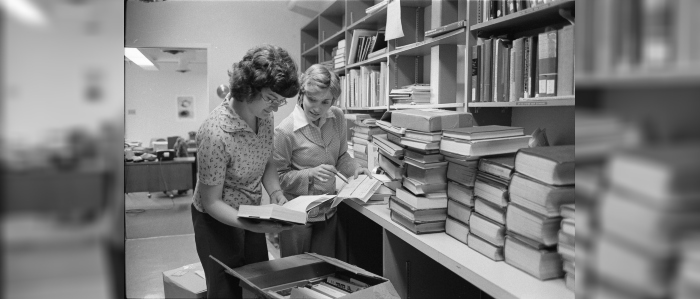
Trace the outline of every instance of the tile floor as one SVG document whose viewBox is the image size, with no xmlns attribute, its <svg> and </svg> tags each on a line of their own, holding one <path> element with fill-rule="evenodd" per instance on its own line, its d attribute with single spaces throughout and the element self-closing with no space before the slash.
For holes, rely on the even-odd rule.
<svg viewBox="0 0 700 299">
<path fill-rule="evenodd" d="M 192 190 L 185 194 L 171 199 L 161 194 L 154 193 L 149 200 L 146 193 L 134 193 L 128 194 L 125 219 L 126 237 L 125 246 L 126 294 L 128 298 L 164 298 L 162 275 L 163 271 L 174 269 L 189 264 L 199 262 L 194 241 L 194 233 L 190 213 Z M 280 257 L 278 252 L 268 241 L 268 247 L 271 258 Z"/>
</svg>

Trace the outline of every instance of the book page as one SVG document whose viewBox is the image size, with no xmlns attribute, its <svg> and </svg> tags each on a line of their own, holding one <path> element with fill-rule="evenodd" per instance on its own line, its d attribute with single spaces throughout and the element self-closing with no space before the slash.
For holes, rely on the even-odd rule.
<svg viewBox="0 0 700 299">
<path fill-rule="evenodd" d="M 376 179 L 367 177 L 353 192 L 351 196 L 352 198 L 356 198 L 361 199 L 365 203 L 369 198 L 378 188 L 381 183 Z"/>
<path fill-rule="evenodd" d="M 302 212 L 306 213 L 309 210 L 336 196 L 330 195 L 323 194 L 325 195 L 304 196 L 300 196 L 293 199 L 283 205 L 283 207 L 293 210 Z"/>
<path fill-rule="evenodd" d="M 353 192 L 367 177 L 367 175 L 358 175 L 357 179 L 351 180 L 340 191 L 337 196 L 343 198 L 348 198 L 352 197 Z"/>
<path fill-rule="evenodd" d="M 388 41 L 394 39 L 403 37 L 404 35 L 401 22 L 401 9 L 400 0 L 392 0 L 388 5 L 387 11 L 385 40 Z"/>
</svg>

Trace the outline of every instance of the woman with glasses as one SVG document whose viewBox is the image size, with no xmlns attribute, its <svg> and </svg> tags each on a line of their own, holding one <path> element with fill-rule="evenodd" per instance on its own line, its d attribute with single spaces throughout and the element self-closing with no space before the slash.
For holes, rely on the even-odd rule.
<svg viewBox="0 0 700 299">
<path fill-rule="evenodd" d="M 296 65 L 284 49 L 269 44 L 249 49 L 240 62 L 234 63 L 230 75 L 230 93 L 221 104 L 211 112 L 196 134 L 198 150 L 198 177 L 191 210 L 195 234 L 196 249 L 204 270 L 209 298 L 240 298 L 242 294 L 238 279 L 224 272 L 224 268 L 209 257 L 211 255 L 232 268 L 268 260 L 265 233 L 278 233 L 292 227 L 267 221 L 255 222 L 237 217 L 239 205 L 260 205 L 262 196 L 262 183 L 270 197 L 271 203 L 282 204 L 287 201 L 281 189 L 273 159 L 274 120 L 273 113 L 286 102 L 285 98 L 297 95 L 299 87 Z"/>
<path fill-rule="evenodd" d="M 369 175 L 370 173 L 366 168 L 362 168 L 347 152 L 347 125 L 342 110 L 333 106 L 341 93 L 340 82 L 337 75 L 320 64 L 310 66 L 300 77 L 300 91 L 296 106 L 292 113 L 275 128 L 275 151 L 274 156 L 281 185 L 286 197 L 291 199 L 303 195 L 335 194 L 337 172 L 346 177 L 356 177 L 362 173 Z M 332 257 L 336 256 L 336 241 L 337 217 L 334 209 L 329 211 L 320 211 L 319 216 L 304 226 L 296 226 L 290 230 L 280 233 L 280 253 L 282 257 L 309 252 L 313 252 Z"/>
</svg>

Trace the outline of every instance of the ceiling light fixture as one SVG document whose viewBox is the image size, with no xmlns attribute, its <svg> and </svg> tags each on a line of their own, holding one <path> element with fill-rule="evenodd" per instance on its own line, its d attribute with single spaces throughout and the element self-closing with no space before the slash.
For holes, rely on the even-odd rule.
<svg viewBox="0 0 700 299">
<path fill-rule="evenodd" d="M 156 71 L 160 69 L 149 59 L 144 55 L 136 48 L 125 48 L 125 56 L 130 60 L 146 70 Z"/>
</svg>

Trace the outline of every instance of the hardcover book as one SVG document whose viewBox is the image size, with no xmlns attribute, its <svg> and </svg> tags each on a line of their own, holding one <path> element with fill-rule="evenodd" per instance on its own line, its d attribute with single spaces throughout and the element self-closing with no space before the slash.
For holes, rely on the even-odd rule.
<svg viewBox="0 0 700 299">
<path fill-rule="evenodd" d="M 445 224 L 446 233 L 452 237 L 465 244 L 467 244 L 468 240 L 467 238 L 469 234 L 469 226 L 466 224 L 460 221 L 448 216 L 446 220 L 446 226 Z"/>
<path fill-rule="evenodd" d="M 469 207 L 473 207 L 474 203 L 474 193 L 473 188 L 469 187 L 453 181 L 448 181 L 447 186 L 447 192 L 448 198 L 456 201 L 464 205 Z"/>
<path fill-rule="evenodd" d="M 478 252 L 494 261 L 504 261 L 504 246 L 497 246 L 483 239 L 472 233 L 470 233 L 468 237 L 468 246 Z"/>
<path fill-rule="evenodd" d="M 477 213 L 472 213 L 469 223 L 470 229 L 470 233 L 476 235 L 492 244 L 496 246 L 503 246 L 505 238 L 505 226 L 501 224 L 495 222 Z"/>
<path fill-rule="evenodd" d="M 390 215 L 392 220 L 415 234 L 433 233 L 444 232 L 445 230 L 445 221 L 426 222 L 416 223 L 411 221 L 407 218 L 391 210 Z"/>
<path fill-rule="evenodd" d="M 540 280 L 547 280 L 561 277 L 564 275 L 563 270 L 562 261 L 556 250 L 550 249 L 539 249 L 530 246 L 523 242 L 508 235 L 505 244 L 505 262 L 527 273 Z"/>
<path fill-rule="evenodd" d="M 524 131 L 522 127 L 517 127 L 494 125 L 487 125 L 485 126 L 477 126 L 443 130 L 443 136 L 456 139 L 473 140 L 500 138 L 507 137 L 522 136 Z"/>
<path fill-rule="evenodd" d="M 543 33 L 538 34 L 538 53 L 537 57 L 538 65 L 538 96 L 555 96 L 557 93 L 556 89 L 557 83 L 557 31 L 550 31 Z"/>
<path fill-rule="evenodd" d="M 462 204 L 454 200 L 448 199 L 447 214 L 451 217 L 464 223 L 468 225 L 470 217 L 472 212 L 472 208 L 468 206 Z"/>
<path fill-rule="evenodd" d="M 569 186 L 555 186 L 546 184 L 521 174 L 514 174 L 509 187 L 510 201 L 516 203 L 521 206 L 545 216 L 552 217 L 560 216 L 560 212 L 562 204 L 573 204 L 575 200 L 575 188 L 573 185 Z"/>
<path fill-rule="evenodd" d="M 408 204 L 402 201 L 397 196 L 391 196 L 389 200 L 389 209 L 392 211 L 400 214 L 412 222 L 417 223 L 427 222 L 444 221 L 447 219 L 447 208 L 421 209 L 416 209 L 412 207 Z"/>
<path fill-rule="evenodd" d="M 445 192 L 441 192 L 421 195 L 416 195 L 407 190 L 403 188 L 397 188 L 396 193 L 396 197 L 411 207 L 419 210 L 424 209 L 447 208 L 447 197 Z"/>
<path fill-rule="evenodd" d="M 518 172 L 545 183 L 557 186 L 574 184 L 575 172 L 574 174 L 575 162 L 575 148 L 572 144 L 565 146 L 552 146 L 546 147 L 524 148 L 517 152 L 515 163 L 515 170 Z"/>
</svg>

